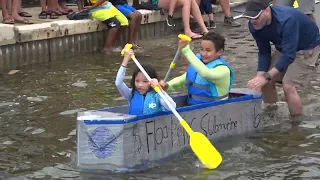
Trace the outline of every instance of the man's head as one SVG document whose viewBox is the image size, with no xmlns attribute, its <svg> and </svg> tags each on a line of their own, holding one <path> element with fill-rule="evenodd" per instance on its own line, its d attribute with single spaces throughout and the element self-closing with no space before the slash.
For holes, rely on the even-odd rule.
<svg viewBox="0 0 320 180">
<path fill-rule="evenodd" d="M 271 9 L 270 9 L 268 0 L 248 0 L 247 4 L 246 5 L 246 10 L 244 13 L 244 17 L 248 18 L 253 26 L 256 30 L 262 29 L 265 25 L 268 25 L 271 21 Z"/>
</svg>

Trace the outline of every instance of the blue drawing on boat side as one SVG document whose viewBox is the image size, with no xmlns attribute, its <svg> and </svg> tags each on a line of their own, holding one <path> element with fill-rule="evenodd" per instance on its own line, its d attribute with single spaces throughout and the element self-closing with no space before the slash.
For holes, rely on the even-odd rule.
<svg viewBox="0 0 320 180">
<path fill-rule="evenodd" d="M 100 159 L 104 159 L 110 156 L 115 152 L 117 144 L 115 135 L 113 133 L 109 128 L 103 127 L 99 127 L 97 128 L 91 132 L 89 139 L 89 145 L 92 152 L 96 157 Z"/>
</svg>

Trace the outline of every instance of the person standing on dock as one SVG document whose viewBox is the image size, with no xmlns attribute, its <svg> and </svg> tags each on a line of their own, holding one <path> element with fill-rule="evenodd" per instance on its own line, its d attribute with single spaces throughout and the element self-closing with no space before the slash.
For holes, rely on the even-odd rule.
<svg viewBox="0 0 320 180">
<path fill-rule="evenodd" d="M 248 82 L 248 88 L 262 92 L 264 104 L 277 103 L 277 92 L 275 86 L 275 82 L 281 82 L 284 93 L 292 118 L 301 116 L 303 112 L 301 99 L 297 91 L 297 88 L 305 87 L 309 82 L 311 74 L 316 70 L 317 61 L 320 51 L 320 41 L 319 30 L 316 24 L 307 16 L 294 8 L 285 6 L 269 6 L 268 0 L 249 0 L 246 6 L 246 10 L 243 16 L 249 19 L 248 25 L 249 29 L 257 44 L 259 52 L 258 55 L 258 67 L 256 76 Z M 300 49 L 306 53 L 304 57 L 295 55 Z M 270 41 L 274 44 L 276 51 L 271 54 L 271 48 Z"/>
</svg>

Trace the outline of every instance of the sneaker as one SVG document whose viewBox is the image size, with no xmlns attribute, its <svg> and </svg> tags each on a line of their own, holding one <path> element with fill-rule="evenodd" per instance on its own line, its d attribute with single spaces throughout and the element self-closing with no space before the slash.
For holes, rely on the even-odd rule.
<svg viewBox="0 0 320 180">
<path fill-rule="evenodd" d="M 238 27 L 242 25 L 238 22 L 236 22 L 232 16 L 228 17 L 225 17 L 224 20 L 224 25 L 232 26 L 233 27 Z"/>
<path fill-rule="evenodd" d="M 209 21 L 209 26 L 206 22 L 206 27 L 209 29 L 215 29 L 216 27 L 216 23 L 213 21 Z"/>
<path fill-rule="evenodd" d="M 176 25 L 174 24 L 173 19 L 173 15 L 168 15 L 167 20 L 166 18 L 167 24 L 167 25 L 171 27 Z"/>
</svg>

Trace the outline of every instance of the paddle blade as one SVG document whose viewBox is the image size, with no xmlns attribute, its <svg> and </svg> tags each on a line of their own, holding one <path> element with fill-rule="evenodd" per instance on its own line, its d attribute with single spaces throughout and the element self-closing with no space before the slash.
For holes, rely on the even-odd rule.
<svg viewBox="0 0 320 180">
<path fill-rule="evenodd" d="M 192 149 L 199 159 L 205 166 L 206 168 L 210 169 L 214 169 L 218 167 L 221 163 L 222 161 L 222 157 L 220 154 L 211 143 L 208 139 L 206 139 L 208 138 L 201 133 L 197 132 L 194 132 L 190 133 L 190 145 Z"/>
</svg>

